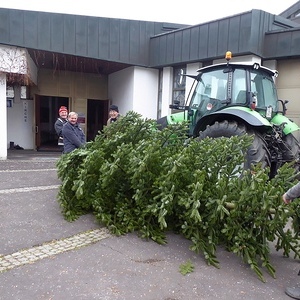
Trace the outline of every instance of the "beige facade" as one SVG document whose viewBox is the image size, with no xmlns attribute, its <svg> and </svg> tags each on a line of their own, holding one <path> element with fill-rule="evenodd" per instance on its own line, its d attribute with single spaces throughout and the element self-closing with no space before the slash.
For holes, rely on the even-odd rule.
<svg viewBox="0 0 300 300">
<path fill-rule="evenodd" d="M 65 97 L 69 98 L 69 106 L 68 104 L 69 111 L 75 111 L 85 116 L 87 123 L 88 118 L 87 111 L 87 99 L 99 100 L 99 101 L 108 99 L 108 81 L 107 76 L 103 76 L 96 74 L 79 73 L 66 71 L 56 71 L 48 69 L 40 69 L 38 75 L 38 86 L 32 87 L 30 94 L 33 99 L 35 95 L 56 97 Z M 81 124 L 82 128 L 86 134 L 86 123 Z"/>
<path fill-rule="evenodd" d="M 295 58 L 291 59 L 281 60 L 277 62 L 277 68 L 279 75 L 276 81 L 277 90 L 279 99 L 290 101 L 287 105 L 288 110 L 287 111 L 287 116 L 291 119 L 298 125 L 300 125 L 300 58 Z M 296 135 L 299 140 L 300 134 L 299 131 Z"/>
</svg>

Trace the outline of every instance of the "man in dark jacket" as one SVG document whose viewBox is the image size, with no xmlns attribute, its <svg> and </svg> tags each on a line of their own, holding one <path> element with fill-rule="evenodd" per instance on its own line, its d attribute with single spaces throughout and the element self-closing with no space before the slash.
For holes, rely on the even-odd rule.
<svg viewBox="0 0 300 300">
<path fill-rule="evenodd" d="M 58 137 L 58 144 L 59 146 L 63 146 L 62 128 L 63 128 L 64 123 L 68 122 L 67 121 L 68 114 L 68 110 L 65 106 L 61 106 L 59 110 L 59 117 L 56 121 L 54 125 L 54 128 Z"/>
<path fill-rule="evenodd" d="M 70 112 L 68 116 L 68 122 L 64 124 L 62 129 L 62 133 L 64 144 L 64 153 L 68 153 L 84 145 L 86 141 L 85 140 L 85 135 L 81 128 L 80 127 L 77 121 L 78 119 L 78 114 L 75 112 Z"/>
</svg>

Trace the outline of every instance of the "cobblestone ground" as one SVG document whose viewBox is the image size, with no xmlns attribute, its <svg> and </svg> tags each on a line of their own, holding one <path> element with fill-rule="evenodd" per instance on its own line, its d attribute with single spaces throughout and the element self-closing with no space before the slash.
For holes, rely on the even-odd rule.
<svg viewBox="0 0 300 300">
<path fill-rule="evenodd" d="M 48 258 L 55 255 L 82 247 L 90 245 L 110 236 L 109 232 L 105 228 L 83 232 L 78 234 L 70 237 L 54 241 L 49 242 L 42 245 L 18 251 L 8 255 L 0 256 L 0 273 L 22 265 L 33 263 L 41 259 Z"/>
<path fill-rule="evenodd" d="M 22 196 L 25 193 L 30 193 L 40 191 L 54 190 L 57 192 L 60 185 L 50 183 L 59 183 L 55 176 L 56 172 L 55 164 L 59 156 L 54 153 L 49 154 L 33 152 L 16 152 L 11 154 L 8 160 L 0 161 L 0 175 L 2 178 L 0 193 L 0 197 L 4 195 L 12 196 L 17 194 Z M 12 253 L 4 255 L 0 255 L 0 273 L 4 272 L 23 265 L 30 264 L 42 259 L 90 245 L 110 236 L 108 230 L 104 228 L 100 228 L 83 231 L 73 235 L 50 241 L 45 241 L 40 245 L 18 250 Z M 17 180 L 16 176 L 21 177 L 21 180 Z M 23 185 L 30 185 L 19 187 L 15 185 Z M 32 185 L 37 184 L 37 186 Z"/>
<path fill-rule="evenodd" d="M 169 233 L 167 237 L 168 244 L 164 245 L 142 240 L 134 233 L 119 237 L 114 236 L 96 222 L 93 215 L 84 215 L 74 222 L 68 222 L 63 218 L 56 198 L 60 182 L 57 177 L 56 164 L 59 154 L 16 151 L 9 154 L 9 159 L 0 162 L 0 300 L 89 300 L 93 299 L 116 300 L 132 300 L 136 299 L 151 300 L 204 300 L 219 299 L 250 300 L 265 299 L 282 300 L 289 299 L 284 293 L 284 288 L 289 285 L 294 286 L 299 282 L 298 272 L 299 263 L 291 258 L 283 258 L 281 253 L 273 251 L 270 258 L 276 269 L 276 280 L 264 272 L 267 283 L 261 282 L 250 268 L 242 262 L 240 258 L 222 248 L 218 249 L 217 256 L 220 263 L 220 269 L 207 265 L 203 257 L 189 250 L 190 242 L 179 235 Z M 179 272 L 179 266 L 191 260 L 195 271 L 184 276 Z"/>
</svg>

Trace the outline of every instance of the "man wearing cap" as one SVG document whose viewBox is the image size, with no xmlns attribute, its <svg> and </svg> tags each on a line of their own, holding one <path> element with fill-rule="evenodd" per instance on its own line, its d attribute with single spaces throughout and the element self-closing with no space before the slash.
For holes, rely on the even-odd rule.
<svg viewBox="0 0 300 300">
<path fill-rule="evenodd" d="M 111 105 L 110 108 L 109 113 L 109 117 L 110 117 L 107 122 L 107 125 L 111 125 L 110 124 L 117 121 L 120 116 L 118 106 L 114 105 Z"/>
<path fill-rule="evenodd" d="M 54 127 L 58 137 L 58 144 L 59 146 L 63 146 L 64 145 L 63 142 L 62 131 L 63 125 L 67 122 L 68 110 L 65 106 L 61 106 L 59 109 L 59 116 L 54 125 Z"/>
</svg>

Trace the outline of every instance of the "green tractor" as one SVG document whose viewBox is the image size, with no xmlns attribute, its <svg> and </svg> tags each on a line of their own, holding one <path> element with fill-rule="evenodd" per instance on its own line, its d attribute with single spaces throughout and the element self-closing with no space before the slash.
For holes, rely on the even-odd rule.
<svg viewBox="0 0 300 300">
<path fill-rule="evenodd" d="M 248 134 L 254 137 L 253 143 L 248 150 L 244 165 L 244 169 L 250 169 L 251 165 L 261 163 L 263 167 L 270 167 L 270 177 L 274 176 L 280 166 L 287 162 L 295 162 L 298 167 L 300 149 L 299 144 L 293 133 L 300 129 L 297 124 L 285 116 L 287 101 L 278 100 L 275 84 L 273 78 L 278 76 L 278 72 L 264 67 L 257 63 L 230 63 L 231 52 L 226 52 L 227 63 L 213 65 L 199 69 L 196 76 L 185 75 L 195 79 L 187 100 L 186 104 L 175 103 L 169 108 L 182 111 L 161 118 L 157 121 L 160 128 L 177 122 L 188 121 L 189 127 L 188 136 L 201 139 L 208 137 L 212 138 L 238 136 Z"/>
</svg>

